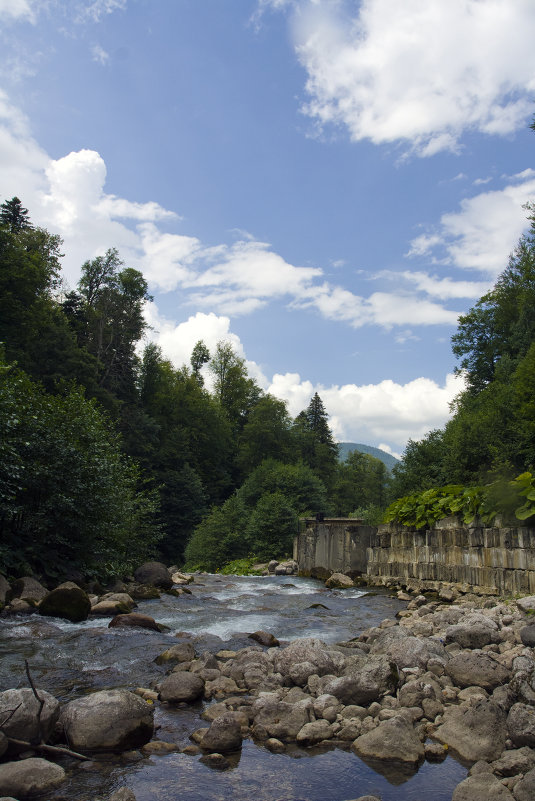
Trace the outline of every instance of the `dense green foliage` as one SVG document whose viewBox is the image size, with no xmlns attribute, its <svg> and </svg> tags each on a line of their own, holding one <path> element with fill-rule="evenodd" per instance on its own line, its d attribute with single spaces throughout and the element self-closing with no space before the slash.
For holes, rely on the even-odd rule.
<svg viewBox="0 0 535 801">
<path fill-rule="evenodd" d="M 147 328 L 142 308 L 149 297 L 143 274 L 125 265 L 114 248 L 82 264 L 80 281 L 75 291 L 62 291 L 60 238 L 34 225 L 18 197 L 0 204 L 0 339 L 6 354 L 1 366 L 0 570 L 13 574 L 31 570 L 49 576 L 76 570 L 91 573 L 128 572 L 135 562 L 150 555 L 181 563 L 185 553 L 190 564 L 215 569 L 234 559 L 280 557 L 290 553 L 299 514 L 370 512 L 384 504 L 388 478 L 381 461 L 360 453 L 340 464 L 322 399 L 316 394 L 294 421 L 283 402 L 261 390 L 230 343 L 221 341 L 211 354 L 202 340 L 194 346 L 189 364 L 176 368 L 152 342 L 139 349 Z"/>
<path fill-rule="evenodd" d="M 455 400 L 451 419 L 443 429 L 430 432 L 423 440 L 409 442 L 400 465 L 394 467 L 391 488 L 391 498 L 417 493 L 451 483 L 466 486 L 486 484 L 508 479 L 533 469 L 535 462 L 535 213 L 533 205 L 528 207 L 531 229 L 520 241 L 493 289 L 482 297 L 468 313 L 460 317 L 458 330 L 452 338 L 454 354 L 460 358 L 460 371 L 466 376 L 466 388 Z"/>
</svg>

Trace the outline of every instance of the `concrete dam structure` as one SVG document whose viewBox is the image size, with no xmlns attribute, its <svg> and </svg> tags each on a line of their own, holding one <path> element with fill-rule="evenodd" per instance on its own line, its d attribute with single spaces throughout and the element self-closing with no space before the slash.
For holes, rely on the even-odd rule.
<svg viewBox="0 0 535 801">
<path fill-rule="evenodd" d="M 341 572 L 354 577 L 361 575 L 371 584 L 398 584 L 405 587 L 438 590 L 445 584 L 457 585 L 460 591 L 500 595 L 535 594 L 535 528 L 519 526 L 487 527 L 475 524 L 465 525 L 455 516 L 437 522 L 431 529 L 416 529 L 397 524 L 385 524 L 378 527 L 364 526 L 359 520 L 334 518 L 317 521 L 313 519 L 302 520 L 302 529 L 294 541 L 294 559 L 298 562 L 300 574 L 324 579 L 334 572 Z"/>
</svg>

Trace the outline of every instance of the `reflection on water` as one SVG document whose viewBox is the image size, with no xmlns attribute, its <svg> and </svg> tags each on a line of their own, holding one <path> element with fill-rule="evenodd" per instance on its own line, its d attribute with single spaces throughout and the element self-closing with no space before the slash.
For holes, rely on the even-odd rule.
<svg viewBox="0 0 535 801">
<path fill-rule="evenodd" d="M 34 617 L 4 618 L 0 621 L 0 690 L 26 685 L 24 658 L 28 659 L 37 684 L 63 701 L 92 690 L 115 687 L 153 686 L 166 671 L 154 663 L 154 658 L 184 635 L 194 640 L 197 651 L 235 649 L 254 644 L 246 635 L 261 628 L 268 631 L 284 643 L 299 637 L 316 637 L 332 643 L 351 639 L 368 627 L 393 616 L 404 604 L 385 594 L 367 594 L 364 590 L 329 591 L 318 581 L 290 577 L 237 577 L 203 576 L 190 587 L 192 594 L 177 598 L 165 595 L 159 600 L 140 602 L 138 609 L 169 628 L 164 633 L 131 629 L 108 629 L 109 618 L 91 619 L 80 624 Z M 67 798 L 78 801 L 103 797 L 125 784 L 133 789 L 138 801 L 174 801 L 179 795 L 182 801 L 308 801 L 345 801 L 369 793 L 390 801 L 450 801 L 454 786 L 465 777 L 467 770 L 450 758 L 440 765 L 424 764 L 413 777 L 395 770 L 384 776 L 351 753 L 338 749 L 325 750 L 292 748 L 287 754 L 275 755 L 246 740 L 241 753 L 232 758 L 230 770 L 216 772 L 199 762 L 199 758 L 179 753 L 144 758 L 137 752 L 92 762 L 90 766 L 63 764 L 69 774 L 68 783 L 49 799 Z M 185 748 L 194 729 L 207 725 L 200 717 L 202 703 L 186 708 L 156 707 L 157 737 Z"/>
</svg>

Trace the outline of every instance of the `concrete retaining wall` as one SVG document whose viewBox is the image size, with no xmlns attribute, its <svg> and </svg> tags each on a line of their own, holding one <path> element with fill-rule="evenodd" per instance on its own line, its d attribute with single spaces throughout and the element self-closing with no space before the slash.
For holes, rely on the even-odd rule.
<svg viewBox="0 0 535 801">
<path fill-rule="evenodd" d="M 354 576 L 365 574 L 371 584 L 399 584 L 403 586 L 439 590 L 444 583 L 457 585 L 461 591 L 504 595 L 535 594 L 535 528 L 506 526 L 489 528 L 475 525 L 465 526 L 456 517 L 439 521 L 431 530 L 415 529 L 395 524 L 382 525 L 377 528 L 363 525 L 352 519 L 327 519 L 323 521 L 307 520 L 294 543 L 294 559 L 298 562 L 300 574 L 325 578 L 335 571 Z"/>
<path fill-rule="evenodd" d="M 301 521 L 302 530 L 294 540 L 294 559 L 298 562 L 300 575 L 327 578 L 334 572 L 340 572 L 354 577 L 366 573 L 368 550 L 372 544 L 372 538 L 376 531 L 374 527 L 362 525 L 359 521 L 351 518 L 327 518 L 320 522 L 310 519 Z"/>
</svg>

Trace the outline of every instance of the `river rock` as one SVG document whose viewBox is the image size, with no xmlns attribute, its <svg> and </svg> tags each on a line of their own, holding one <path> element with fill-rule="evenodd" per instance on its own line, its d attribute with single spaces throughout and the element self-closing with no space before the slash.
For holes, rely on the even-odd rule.
<svg viewBox="0 0 535 801">
<path fill-rule="evenodd" d="M 437 700 L 441 694 L 441 687 L 436 682 L 416 679 L 406 683 L 399 688 L 398 695 L 399 705 L 406 708 L 417 707 L 421 707 L 426 699 Z"/>
<path fill-rule="evenodd" d="M 354 581 L 348 576 L 344 574 L 340 573 L 333 573 L 325 582 L 325 586 L 330 589 L 336 589 L 334 588 L 345 589 L 354 587 Z"/>
<path fill-rule="evenodd" d="M 313 712 L 306 702 L 299 702 L 295 704 L 287 703 L 271 696 L 263 696 L 253 703 L 252 712 L 254 720 L 253 727 L 253 736 L 257 739 L 264 740 L 270 738 L 275 738 L 284 742 L 294 741 L 302 727 L 313 719 Z"/>
<path fill-rule="evenodd" d="M 462 688 L 475 686 L 479 686 L 490 692 L 498 686 L 506 683 L 511 675 L 509 670 L 486 653 L 474 651 L 463 651 L 453 656 L 445 666 L 445 673 L 450 676 L 455 685 Z"/>
<path fill-rule="evenodd" d="M 65 779 L 65 772 L 63 768 L 44 759 L 32 757 L 18 761 L 5 763 L 0 766 L 0 794 L 14 797 L 18 799 L 24 799 L 42 795 L 53 791 L 59 788 Z"/>
<path fill-rule="evenodd" d="M 535 611 L 535 596 L 528 596 L 521 598 L 516 601 L 518 607 L 521 611 L 525 613 Z"/>
<path fill-rule="evenodd" d="M 71 701 L 62 709 L 61 718 L 67 739 L 72 748 L 83 752 L 124 751 L 138 748 L 151 740 L 154 729 L 154 707 L 133 693 L 126 690 L 116 689 L 100 691 Z"/>
<path fill-rule="evenodd" d="M 491 618 L 479 613 L 472 613 L 465 616 L 459 623 L 447 627 L 445 633 L 445 639 L 446 643 L 455 642 L 463 648 L 470 649 L 480 649 L 494 641 L 497 633 L 497 625 Z"/>
<path fill-rule="evenodd" d="M 172 703 L 179 703 L 181 702 L 192 703 L 203 695 L 205 686 L 205 682 L 197 675 L 183 671 L 174 673 L 167 677 L 161 682 L 159 690 L 160 700 Z"/>
<path fill-rule="evenodd" d="M 152 561 L 154 562 L 147 562 L 142 565 L 135 571 L 134 576 L 135 580 L 142 584 L 146 584 L 166 590 L 170 589 L 173 585 L 173 581 L 165 565 L 160 562 Z"/>
<path fill-rule="evenodd" d="M 184 642 L 173 646 L 158 655 L 154 661 L 159 665 L 168 664 L 190 662 L 195 658 L 195 652 L 193 644 L 189 642 Z"/>
<path fill-rule="evenodd" d="M 91 610 L 91 605 L 89 597 L 86 592 L 73 582 L 65 582 L 45 595 L 39 605 L 39 614 L 46 616 L 58 617 L 73 622 L 79 622 L 86 620 Z"/>
<path fill-rule="evenodd" d="M 239 720 L 231 713 L 226 713 L 214 719 L 200 742 L 201 748 L 213 752 L 228 753 L 240 749 L 242 745 L 242 741 L 241 726 Z"/>
<path fill-rule="evenodd" d="M 510 710 L 507 719 L 507 728 L 511 741 L 517 746 L 535 746 L 535 707 L 520 703 L 515 703 Z"/>
<path fill-rule="evenodd" d="M 276 647 L 280 646 L 279 640 L 270 633 L 262 630 L 258 630 L 248 636 L 263 646 L 270 647 Z"/>
<path fill-rule="evenodd" d="M 56 698 L 46 691 L 37 688 L 37 693 L 40 699 L 44 700 L 39 727 L 38 716 L 40 705 L 31 688 L 22 688 L 20 689 L 10 689 L 0 693 L 0 720 L 4 719 L 10 711 L 16 709 L 15 713 L 2 726 L 4 733 L 9 737 L 26 741 L 33 741 L 41 739 L 46 742 L 49 738 L 60 715 L 60 705 Z"/>
<path fill-rule="evenodd" d="M 153 586 L 145 584 L 132 583 L 128 585 L 128 594 L 134 601 L 143 600 L 150 600 L 159 599 L 161 595 L 158 589 Z"/>
<path fill-rule="evenodd" d="M 114 792 L 110 797 L 109 795 L 108 801 L 136 801 L 136 797 L 133 791 L 127 787 L 123 787 L 118 790 Z"/>
<path fill-rule="evenodd" d="M 104 594 L 100 597 L 98 602 L 91 608 L 91 615 L 109 616 L 113 616 L 117 614 L 121 614 L 130 613 L 136 604 L 133 598 L 127 592 L 112 592 Z"/>
<path fill-rule="evenodd" d="M 524 777 L 514 786 L 514 797 L 516 801 L 533 801 L 535 798 L 535 769 L 532 769 L 524 775 Z"/>
<path fill-rule="evenodd" d="M 482 700 L 470 707 L 460 706 L 450 706 L 445 709 L 442 723 L 431 736 L 458 753 L 464 759 L 470 762 L 476 762 L 480 760 L 491 761 L 497 759 L 505 748 L 506 733 L 505 728 L 506 716 L 504 711 L 491 700 Z"/>
<path fill-rule="evenodd" d="M 409 636 L 407 637 L 398 639 L 390 643 L 385 652 L 391 662 L 395 663 L 399 669 L 417 667 L 425 669 L 430 659 L 439 657 L 446 662 L 447 654 L 441 642 L 432 638 L 424 639 L 414 636 Z"/>
<path fill-rule="evenodd" d="M 522 643 L 526 646 L 531 647 L 535 647 L 535 624 L 532 623 L 522 628 L 519 633 Z"/>
<path fill-rule="evenodd" d="M 31 577 L 23 577 L 16 580 L 12 585 L 13 597 L 28 601 L 40 601 L 47 595 L 48 591 L 39 581 Z"/>
<path fill-rule="evenodd" d="M 127 627 L 142 628 L 152 630 L 159 632 L 160 630 L 159 626 L 155 620 L 152 617 L 138 613 L 128 613 L 126 614 L 120 614 L 115 616 L 108 625 L 108 628 L 123 627 Z"/>
<path fill-rule="evenodd" d="M 411 725 L 400 717 L 396 717 L 382 722 L 375 728 L 357 738 L 352 745 L 352 750 L 359 756 L 363 758 L 409 763 L 414 766 L 424 760 L 424 747 Z"/>
<path fill-rule="evenodd" d="M 293 665 L 299 663 L 308 662 L 312 664 L 313 668 L 312 672 L 320 676 L 334 674 L 336 670 L 334 661 L 329 653 L 328 647 L 322 640 L 311 638 L 296 639 L 288 646 L 274 653 L 273 658 L 273 663 L 275 670 L 285 676 L 290 676 L 290 670 Z"/>
<path fill-rule="evenodd" d="M 333 737 L 333 730 L 330 724 L 325 719 L 321 719 L 310 722 L 304 725 L 295 738 L 298 744 L 310 746 Z"/>
<path fill-rule="evenodd" d="M 496 776 L 505 777 L 515 776 L 520 773 L 525 774 L 535 767 L 535 751 L 526 746 L 520 748 L 504 751 L 500 758 L 492 763 L 492 769 Z"/>
<path fill-rule="evenodd" d="M 396 669 L 385 656 L 374 655 L 365 658 L 356 664 L 349 665 L 346 669 L 347 675 L 329 680 L 323 687 L 323 692 L 334 696 L 344 705 L 367 705 L 381 697 L 386 693 L 394 690 L 397 686 L 398 678 Z"/>
<path fill-rule="evenodd" d="M 458 785 L 453 792 L 452 801 L 516 801 L 511 793 L 496 777 L 489 773 L 479 773 L 470 776 Z"/>
</svg>

